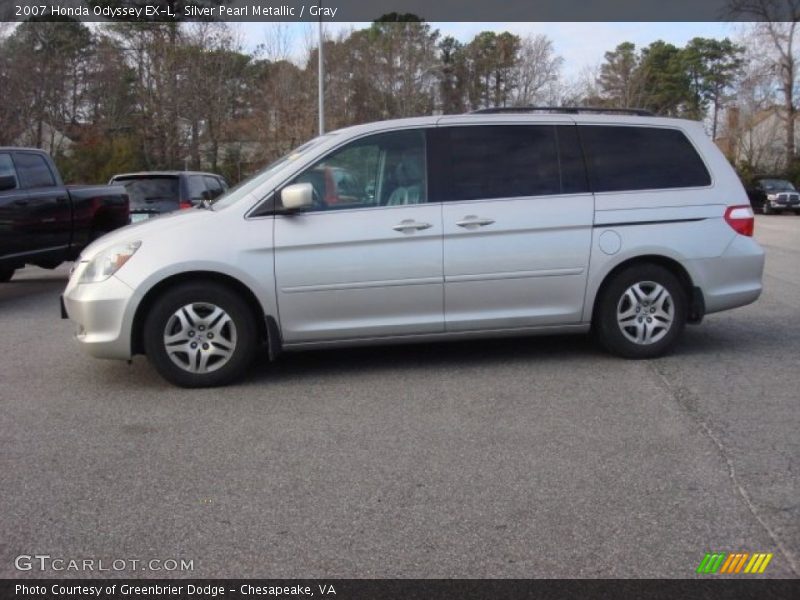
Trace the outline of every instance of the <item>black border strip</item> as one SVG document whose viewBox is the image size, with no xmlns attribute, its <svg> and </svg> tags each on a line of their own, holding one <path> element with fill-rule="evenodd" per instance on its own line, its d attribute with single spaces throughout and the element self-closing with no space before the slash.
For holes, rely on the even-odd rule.
<svg viewBox="0 0 800 600">
<path fill-rule="evenodd" d="M 14 0 L 4 0 L 0 8 L 0 20 L 21 21 L 31 18 L 48 21 L 76 18 L 81 21 L 142 22 L 206 21 L 255 22 L 281 21 L 286 22 L 370 22 L 383 16 L 398 19 L 413 15 L 430 22 L 639 22 L 790 21 L 797 10 L 792 3 L 770 2 L 765 11 L 757 10 L 759 5 L 740 3 L 737 11 L 730 0 L 672 0 L 668 2 L 660 0 L 534 0 L 511 2 L 488 2 L 484 0 L 398 0 L 324 0 L 318 1 L 292 0 Z"/>
<path fill-rule="evenodd" d="M 781 579 L 717 578 L 710 576 L 696 579 L 661 579 L 637 580 L 603 579 L 590 580 L 524 579 L 385 579 L 299 579 L 295 580 L 213 579 L 164 579 L 158 580 L 136 579 L 96 579 L 0 580 L 0 596 L 5 600 L 25 600 L 44 599 L 77 600 L 102 598 L 106 600 L 208 599 L 249 600 L 256 598 L 347 600 L 425 600 L 443 599 L 474 600 L 560 599 L 602 600 L 679 600 L 712 599 L 749 600 L 781 600 L 800 597 L 800 580 Z M 124 592 L 125 586 L 138 588 L 137 592 Z M 270 593 L 268 588 L 281 589 L 280 593 Z M 80 590 L 101 589 L 100 593 Z M 161 587 L 160 593 L 153 591 L 156 585 Z M 16 586 L 26 586 L 23 592 Z M 336 594 L 330 593 L 331 585 Z"/>
<path fill-rule="evenodd" d="M 700 218 L 676 219 L 655 220 L 647 221 L 613 222 L 615 223 L 594 223 L 593 228 L 614 227 L 645 225 L 649 225 L 693 222 L 702 221 L 707 219 L 705 216 Z"/>
</svg>

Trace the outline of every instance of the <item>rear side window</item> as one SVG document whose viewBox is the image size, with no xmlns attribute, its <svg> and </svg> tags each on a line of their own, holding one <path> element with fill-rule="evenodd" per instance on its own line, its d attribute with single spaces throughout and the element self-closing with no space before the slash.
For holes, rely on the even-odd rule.
<svg viewBox="0 0 800 600">
<path fill-rule="evenodd" d="M 584 193 L 589 191 L 588 181 L 583 153 L 578 136 L 577 126 L 556 126 L 561 172 L 561 194 Z"/>
<path fill-rule="evenodd" d="M 55 180 L 45 160 L 41 155 L 26 153 L 15 153 L 14 159 L 21 182 L 22 186 L 26 188 L 30 188 L 51 187 L 56 185 Z"/>
<path fill-rule="evenodd" d="M 577 129 L 574 125 L 482 125 L 478 126 L 444 127 L 433 131 L 430 154 L 434 169 L 433 185 L 435 198 L 450 201 L 525 197 L 562 194 L 583 193 L 588 191 L 588 183 L 583 155 L 578 138 Z"/>
<path fill-rule="evenodd" d="M 676 129 L 620 126 L 592 126 L 579 126 L 590 175 L 595 192 L 695 187 L 710 186 L 711 178 L 703 162 L 683 132 Z"/>
<path fill-rule="evenodd" d="M 466 126 L 462 127 L 447 127 L 440 130 L 442 149 L 447 157 L 439 164 L 443 171 L 444 195 L 443 200 L 465 200 L 520 197 L 561 193 L 561 188 L 555 127 L 551 126 Z"/>
<path fill-rule="evenodd" d="M 178 200 L 178 177 L 144 177 L 142 178 L 119 178 L 114 180 L 114 184 L 120 184 L 124 186 L 129 196 L 132 209 L 142 209 L 150 207 L 154 204 L 165 202 L 174 202 L 177 206 Z"/>
</svg>

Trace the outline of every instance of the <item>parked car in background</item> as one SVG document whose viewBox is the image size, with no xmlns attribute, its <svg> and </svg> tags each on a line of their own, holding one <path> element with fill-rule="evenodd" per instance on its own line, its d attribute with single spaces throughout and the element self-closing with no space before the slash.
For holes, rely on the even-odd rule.
<svg viewBox="0 0 800 600">
<path fill-rule="evenodd" d="M 304 174 L 302 182 L 306 182 L 312 185 L 314 196 L 317 202 L 330 206 L 338 204 L 347 204 L 357 200 L 358 191 L 363 190 L 363 186 L 359 186 L 358 182 L 354 175 L 346 169 L 339 167 L 322 167 L 310 170 Z"/>
<path fill-rule="evenodd" d="M 43 150 L 0 146 L 0 282 L 9 281 L 16 270 L 29 263 L 46 268 L 54 268 L 63 262 L 75 259 L 86 245 L 104 234 L 127 224 L 129 220 L 129 206 L 127 194 L 123 186 L 65 186 L 57 169 L 50 156 Z"/>
<path fill-rule="evenodd" d="M 121 174 L 113 176 L 109 183 L 123 185 L 130 197 L 131 222 L 141 221 L 161 214 L 195 206 L 205 200 L 214 200 L 228 189 L 228 183 L 222 176 L 212 173 L 185 171 L 155 171 Z"/>
<path fill-rule="evenodd" d="M 607 350 L 629 359 L 661 356 L 676 344 L 686 323 L 699 323 L 704 315 L 749 304 L 761 295 L 764 251 L 753 238 L 754 215 L 737 174 L 697 121 L 617 114 L 578 114 L 582 109 L 551 109 L 552 114 L 525 114 L 525 108 L 387 121 L 336 130 L 306 143 L 212 204 L 131 226 L 86 248 L 64 292 L 63 302 L 83 348 L 96 357 L 127 360 L 143 352 L 165 379 L 185 387 L 219 385 L 240 377 L 263 344 L 273 357 L 281 351 L 384 343 L 594 331 Z M 325 194 L 340 172 L 335 200 Z"/>
<path fill-rule="evenodd" d="M 766 215 L 783 211 L 793 210 L 795 214 L 800 215 L 800 195 L 792 183 L 784 179 L 772 178 L 762 178 L 755 181 L 753 185 L 747 191 L 753 209 Z"/>
</svg>

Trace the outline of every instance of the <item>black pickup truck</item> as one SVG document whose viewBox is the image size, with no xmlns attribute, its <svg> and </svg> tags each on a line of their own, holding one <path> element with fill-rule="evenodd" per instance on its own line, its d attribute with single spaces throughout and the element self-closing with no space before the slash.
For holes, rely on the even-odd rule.
<svg viewBox="0 0 800 600">
<path fill-rule="evenodd" d="M 95 186 L 65 186 L 50 156 L 44 151 L 33 149 L 0 147 L 0 282 L 9 282 L 15 270 L 29 263 L 46 268 L 54 268 L 65 261 L 74 260 L 88 243 L 107 232 L 129 223 L 129 199 L 124 187 L 103 185 Z"/>
</svg>

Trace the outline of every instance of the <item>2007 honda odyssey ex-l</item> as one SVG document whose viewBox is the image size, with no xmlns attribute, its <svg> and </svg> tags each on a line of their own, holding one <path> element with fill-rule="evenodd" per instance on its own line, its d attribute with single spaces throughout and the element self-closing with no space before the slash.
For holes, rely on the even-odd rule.
<svg viewBox="0 0 800 600">
<path fill-rule="evenodd" d="M 658 357 L 674 345 L 686 323 L 699 322 L 704 315 L 752 303 L 761 293 L 764 252 L 752 238 L 754 219 L 746 194 L 733 169 L 696 121 L 558 108 L 546 113 L 517 109 L 380 122 L 338 130 L 304 144 L 212 204 L 126 227 L 96 241 L 80 256 L 63 296 L 65 311 L 77 325 L 77 340 L 93 357 L 127 359 L 143 352 L 165 379 L 182 386 L 216 386 L 240 377 L 261 345 L 273 356 L 281 350 L 493 336 L 594 331 L 607 350 L 626 358 Z"/>
</svg>

